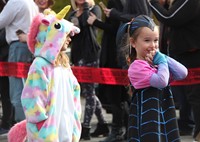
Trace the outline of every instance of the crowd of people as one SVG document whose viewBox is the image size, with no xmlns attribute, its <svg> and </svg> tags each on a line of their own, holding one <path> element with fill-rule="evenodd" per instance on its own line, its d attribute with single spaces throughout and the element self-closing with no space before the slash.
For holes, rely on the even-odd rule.
<svg viewBox="0 0 200 142">
<path fill-rule="evenodd" d="M 20 78 L 11 76 L 7 77 L 0 77 L 0 94 L 1 98 L 3 115 L 0 127 L 0 134 L 7 133 L 15 124 L 26 120 L 27 129 L 30 133 L 28 139 L 32 140 L 36 139 L 41 140 L 50 137 L 51 131 L 49 127 L 49 123 L 57 125 L 59 129 L 58 133 L 54 138 L 61 141 L 67 139 L 75 142 L 81 140 L 90 140 L 94 137 L 104 136 L 106 138 L 102 142 L 119 142 L 128 141 L 132 142 L 136 141 L 147 142 L 153 138 L 155 142 L 180 141 L 180 135 L 193 135 L 194 141 L 200 141 L 200 98 L 199 94 L 200 87 L 198 83 L 190 83 L 190 85 L 170 86 L 170 83 L 176 80 L 182 80 L 189 76 L 190 78 L 189 70 L 193 68 L 199 68 L 200 64 L 198 61 L 200 45 L 200 0 L 108 0 L 105 6 L 99 5 L 93 0 L 71 0 L 72 9 L 66 19 L 74 25 L 60 41 L 59 39 L 58 49 L 60 53 L 50 54 L 51 49 L 38 50 L 40 45 L 45 41 L 43 35 L 47 36 L 51 28 L 50 27 L 33 38 L 39 43 L 35 44 L 37 51 L 30 51 L 30 32 L 30 28 L 35 16 L 41 14 L 45 15 L 52 14 L 57 14 L 50 9 L 56 1 L 50 0 L 0 0 L 0 61 L 7 62 L 16 62 L 33 63 L 28 78 Z M 68 70 L 69 66 L 74 66 L 100 68 L 127 69 L 130 82 L 130 86 L 100 84 L 92 83 L 78 83 L 72 73 Z M 63 122 L 66 113 L 71 114 L 72 111 L 68 110 L 70 103 L 63 105 L 60 96 L 66 97 L 64 94 L 68 95 L 75 94 L 73 105 L 74 115 L 66 121 L 77 121 L 76 125 L 65 129 Z M 73 82 L 65 82 L 72 91 L 58 94 L 62 90 L 59 86 L 63 86 L 61 82 L 61 77 L 55 80 L 50 76 L 61 70 L 65 68 L 69 78 Z M 104 103 L 111 105 L 112 120 L 111 129 L 109 129 L 109 125 L 102 112 Z M 51 73 L 47 73 L 46 69 L 44 75 L 41 71 L 45 67 L 35 68 L 42 62 L 43 66 L 47 66 L 43 62 L 44 59 L 53 65 Z M 85 99 L 85 106 L 83 114 L 83 121 L 79 126 L 80 120 L 79 116 L 81 112 L 79 95 Z M 98 121 L 93 132 L 91 132 L 91 121 L 95 113 Z M 60 54 L 64 53 L 68 45 L 71 47 L 70 59 Z M 44 130 L 40 137 L 34 137 L 33 133 L 39 132 L 40 130 Z M 50 95 L 48 104 L 45 105 L 45 95 Z M 33 106 L 38 113 L 37 118 L 31 109 Z M 101 42 L 98 41 L 99 31 L 102 30 Z M 38 92 L 39 96 L 32 94 L 38 87 L 40 88 Z M 62 116 L 58 111 L 57 106 L 65 112 Z M 58 29 L 63 25 L 57 23 L 53 26 Z M 32 78 L 37 77 L 41 78 L 38 82 L 34 82 Z M 66 135 L 73 135 L 66 138 L 60 131 L 66 132 Z M 59 117 L 59 121 L 54 123 L 54 116 Z M 51 25 L 47 18 L 43 24 Z M 177 106 L 179 110 L 179 119 L 176 115 Z M 28 98 L 31 98 L 36 101 L 32 104 Z M 38 26 L 39 30 L 43 30 L 44 26 Z M 57 35 L 53 31 L 51 37 Z M 45 86 L 48 91 L 40 91 L 45 89 Z M 50 118 L 47 114 L 52 114 Z M 43 84 L 49 84 L 48 87 Z M 50 106 L 45 109 L 44 106 Z M 46 114 L 42 115 L 45 110 Z M 46 83 L 47 79 L 50 83 Z M 52 88 L 52 95 L 50 92 Z"/>
<path fill-rule="evenodd" d="M 20 42 L 16 33 L 16 31 L 21 30 L 23 30 L 23 32 L 27 33 L 30 25 L 34 16 L 38 13 L 38 8 L 34 1 L 18 0 L 5 1 L 1 0 L 1 4 L 3 8 L 0 14 L 0 29 L 3 30 L 5 29 L 5 37 L 6 41 L 9 46 L 8 47 L 9 50 L 7 54 L 8 54 L 8 58 L 6 60 L 9 62 L 19 62 L 30 63 L 32 60 L 32 55 L 29 50 L 27 44 L 23 42 Z M 14 123 L 19 122 L 25 119 L 25 117 L 22 106 L 21 101 L 21 96 L 22 90 L 24 86 L 25 78 L 19 78 L 11 76 L 9 76 L 9 84 L 7 84 L 7 87 L 1 89 L 1 96 L 6 95 L 0 98 L 2 98 L 2 103 L 7 102 L 9 103 L 3 105 L 3 114 L 7 114 L 4 116 L 7 117 L 7 121 L 9 121 L 9 125 L 4 121 L 3 120 L 1 129 L 3 133 L 4 132 L 8 130 L 13 124 Z M 4 82 L 1 82 L 1 87 L 3 87 Z M 4 89 L 7 89 L 4 93 Z M 5 123 L 8 126 L 4 126 Z"/>
</svg>

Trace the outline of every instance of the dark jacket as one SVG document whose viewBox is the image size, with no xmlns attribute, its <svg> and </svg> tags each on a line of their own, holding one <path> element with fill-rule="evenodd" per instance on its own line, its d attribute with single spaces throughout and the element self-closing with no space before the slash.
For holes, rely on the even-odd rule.
<svg viewBox="0 0 200 142">
<path fill-rule="evenodd" d="M 118 8 L 113 7 L 110 13 L 110 19 L 115 21 L 119 21 L 121 23 L 125 23 L 130 22 L 133 18 L 137 17 L 137 16 L 142 14 L 150 16 L 151 15 L 151 11 L 149 6 L 146 0 L 126 0 L 126 2 L 124 6 L 123 11 L 116 9 Z M 116 48 L 117 52 L 117 61 L 119 66 L 123 68 L 127 68 L 126 56 L 124 52 L 124 45 L 121 44 L 121 39 L 115 39 L 115 42 L 117 42 Z M 121 1 L 123 0 L 118 0 Z M 120 29 L 119 27 L 118 29 Z"/>
<path fill-rule="evenodd" d="M 123 12 L 116 10 L 118 9 L 113 8 L 111 11 L 110 16 L 112 19 L 116 19 L 124 23 L 128 22 L 132 20 L 132 18 L 134 18 L 141 14 L 150 16 L 151 13 L 150 8 L 146 0 L 126 0 L 126 2 Z"/>
<path fill-rule="evenodd" d="M 169 35 L 169 45 L 170 49 L 169 52 L 171 56 L 175 56 L 179 55 L 199 49 L 200 49 L 200 0 L 175 0 L 171 7 L 167 10 L 162 6 L 159 4 L 158 0 L 151 0 L 150 2 L 150 6 L 157 19 L 163 24 L 169 27 L 170 28 Z"/>
<path fill-rule="evenodd" d="M 91 30 L 94 34 L 96 39 L 97 33 L 97 28 L 88 24 L 87 21 L 90 12 L 94 13 L 97 17 L 97 18 L 101 19 L 101 12 L 102 14 L 100 7 L 97 5 L 96 5 L 92 8 L 89 7 L 88 3 L 85 3 L 84 5 L 84 9 L 83 13 L 79 17 L 75 17 L 76 11 L 72 11 L 69 16 L 69 21 L 72 21 L 73 17 L 78 18 L 78 22 L 79 24 L 75 26 L 79 26 L 81 32 L 73 37 L 72 36 L 71 49 L 71 60 L 73 64 L 75 64 L 82 59 L 87 63 L 95 61 L 97 61 L 98 57 L 98 53 L 94 50 L 91 37 L 90 34 L 90 28 L 93 30 Z"/>
<path fill-rule="evenodd" d="M 115 43 L 117 31 L 120 24 L 120 21 L 115 19 L 107 18 L 106 16 L 105 21 L 106 22 L 103 22 L 99 20 L 95 20 L 93 24 L 95 26 L 103 30 L 103 33 L 101 45 L 100 63 L 100 67 L 118 68 L 117 60 L 117 56 L 116 41 Z M 110 10 L 110 8 L 114 8 L 119 11 L 121 12 L 123 11 L 123 7 L 120 1 L 121 0 L 109 0 L 107 4 L 107 6 Z"/>
<path fill-rule="evenodd" d="M 1 29 L 0 32 L 0 61 L 7 61 L 8 57 L 9 47 L 6 41 L 5 36 L 5 29 Z"/>
</svg>

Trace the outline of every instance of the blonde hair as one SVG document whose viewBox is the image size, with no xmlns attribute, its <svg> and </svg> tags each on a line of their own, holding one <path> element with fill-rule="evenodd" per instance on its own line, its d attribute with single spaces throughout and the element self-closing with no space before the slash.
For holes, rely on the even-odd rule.
<svg viewBox="0 0 200 142">
<path fill-rule="evenodd" d="M 71 3 L 73 10 L 77 10 L 77 5 L 75 1 L 77 0 L 70 0 L 71 2 Z M 95 1 L 93 0 L 88 0 L 89 6 L 91 7 L 95 5 Z"/>
<path fill-rule="evenodd" d="M 91 7 L 95 5 L 95 1 L 93 0 L 89 0 L 88 2 Z"/>
<path fill-rule="evenodd" d="M 70 66 L 69 63 L 69 58 L 66 53 L 65 51 L 60 51 L 60 52 L 57 57 L 54 63 L 55 66 L 60 66 L 68 68 Z"/>
</svg>

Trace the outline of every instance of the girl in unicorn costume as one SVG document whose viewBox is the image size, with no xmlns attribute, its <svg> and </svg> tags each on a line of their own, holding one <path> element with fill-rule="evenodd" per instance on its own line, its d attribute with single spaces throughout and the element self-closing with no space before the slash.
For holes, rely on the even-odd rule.
<svg viewBox="0 0 200 142">
<path fill-rule="evenodd" d="M 28 35 L 28 43 L 30 51 L 34 54 L 35 58 L 29 70 L 28 77 L 25 86 L 23 90 L 21 99 L 26 118 L 27 119 L 15 125 L 8 134 L 8 142 L 23 142 L 27 140 L 29 142 L 79 142 L 81 131 L 81 125 L 80 120 L 81 114 L 80 91 L 80 87 L 76 78 L 73 74 L 69 64 L 69 60 L 66 54 L 66 49 L 71 40 L 70 36 L 80 32 L 80 30 L 71 23 L 63 18 L 69 10 L 71 6 L 67 6 L 57 14 L 48 10 L 45 11 L 44 14 L 40 14 L 35 17 L 30 28 L 30 32 Z"/>
</svg>

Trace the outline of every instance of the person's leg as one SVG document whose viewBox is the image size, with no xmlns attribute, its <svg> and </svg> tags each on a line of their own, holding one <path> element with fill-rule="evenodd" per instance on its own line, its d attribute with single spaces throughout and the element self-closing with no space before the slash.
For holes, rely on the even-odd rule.
<svg viewBox="0 0 200 142">
<path fill-rule="evenodd" d="M 93 114 L 95 113 L 97 117 L 99 124 L 105 124 L 105 122 L 106 122 L 102 113 L 102 107 L 101 103 L 96 95 L 95 90 L 95 84 L 93 83 L 82 83 L 81 86 L 81 92 L 82 96 L 84 96 L 86 100 L 85 105 L 84 122 L 83 120 L 82 127 L 82 131 L 81 138 L 87 140 L 91 139 L 90 138 L 90 125 Z M 80 60 L 76 65 L 81 66 L 93 67 L 97 67 L 98 65 L 96 61 L 88 63 L 84 63 L 86 62 L 84 60 Z M 106 126 L 106 133 L 105 132 L 105 131 L 100 131 L 102 132 L 97 134 L 109 134 L 108 133 L 107 123 Z M 92 136 L 98 136 L 96 134 Z"/>
<path fill-rule="evenodd" d="M 14 106 L 15 116 L 15 121 L 18 122 L 25 119 L 25 117 L 23 109 L 21 103 L 21 96 L 24 85 L 24 80 L 23 78 L 13 77 L 9 77 L 9 82 L 10 90 L 9 88 L 10 93 L 10 97 L 12 105 Z M 27 44 L 19 42 L 15 42 L 10 45 L 9 53 L 8 62 L 31 62 L 32 58 L 32 56 L 29 50 L 28 49 Z"/>
<path fill-rule="evenodd" d="M 95 97 L 96 101 L 96 105 L 95 114 L 98 120 L 98 124 L 97 124 L 96 128 L 92 134 L 91 132 L 91 136 L 93 137 L 97 137 L 101 135 L 106 136 L 109 134 L 109 130 L 108 125 L 105 119 L 104 118 L 102 110 L 103 109 L 100 101 L 97 96 Z"/>
<path fill-rule="evenodd" d="M 90 125 L 91 120 L 96 108 L 96 97 L 93 91 L 93 84 L 85 83 L 81 85 L 82 90 L 82 94 L 83 94 L 86 100 L 85 103 L 85 109 L 84 118 L 83 125 L 89 127 Z"/>
<path fill-rule="evenodd" d="M 88 140 L 90 140 L 90 131 L 91 125 L 90 125 L 92 117 L 95 111 L 96 105 L 96 101 L 95 97 L 96 97 L 93 93 L 92 89 L 93 84 L 86 83 L 82 83 L 81 86 L 81 93 L 85 98 L 85 107 L 84 116 L 83 120 L 82 127 L 81 139 Z"/>
<path fill-rule="evenodd" d="M 20 78 L 13 77 L 9 77 L 10 85 L 10 94 L 11 102 L 14 107 L 15 117 L 15 121 L 18 122 L 19 122 L 25 119 L 25 115 L 22 107 L 21 100 L 21 95 L 23 87 L 22 79 Z"/>
<path fill-rule="evenodd" d="M 172 92 L 175 99 L 176 97 L 176 101 L 178 101 L 179 105 L 179 114 L 178 123 L 180 134 L 181 135 L 191 135 L 193 131 L 193 127 L 191 126 L 190 121 L 192 121 L 191 118 L 192 117 L 191 114 L 191 107 L 188 101 L 187 100 L 186 93 L 187 93 L 184 88 L 184 86 L 174 86 L 170 88 L 172 88 Z"/>
<path fill-rule="evenodd" d="M 102 124 L 106 123 L 106 119 L 105 121 L 102 110 L 103 109 L 100 101 L 96 95 L 95 94 L 96 105 L 95 114 L 97 117 L 99 123 Z"/>
<path fill-rule="evenodd" d="M 123 131 L 124 123 L 124 112 L 125 112 L 123 108 L 122 90 L 121 86 L 117 86 L 110 85 L 110 97 L 111 103 L 112 117 L 113 115 L 112 121 L 111 132 L 107 138 L 100 142 L 115 142 L 122 141 L 124 138 L 124 129 Z"/>
<path fill-rule="evenodd" d="M 198 84 L 194 85 L 186 86 L 187 92 L 187 96 L 188 100 L 191 105 L 194 119 L 195 124 L 193 137 L 196 139 L 197 136 L 200 135 L 200 114 L 199 116 L 200 112 L 200 94 L 199 96 L 200 88 L 200 84 Z M 198 139 L 199 140 L 200 142 L 200 139 Z"/>
<path fill-rule="evenodd" d="M 195 125 L 194 128 L 194 132 L 193 136 L 194 138 L 198 136 L 196 135 L 199 135 L 200 129 L 200 96 L 199 91 L 200 93 L 200 84 L 195 84 L 193 85 L 188 85 L 184 87 L 185 89 L 187 100 L 190 103 L 192 110 L 193 117 Z M 176 59 L 186 67 L 189 69 L 194 68 L 199 68 L 200 66 L 200 62 L 198 61 L 200 54 L 200 50 L 196 50 L 194 51 L 186 52 L 180 56 L 177 56 Z M 188 73 L 195 78 L 195 77 L 199 75 L 195 74 L 194 74 L 191 72 Z M 193 80 L 191 79 L 191 83 L 195 83 L 196 82 L 192 82 Z"/>
<path fill-rule="evenodd" d="M 0 134 L 6 133 L 11 128 L 12 124 L 13 112 L 13 108 L 10 100 L 9 91 L 9 84 L 8 77 L 0 77 L 0 92 L 2 107 L 3 117 L 2 115 L 2 120 L 0 128 Z"/>
<path fill-rule="evenodd" d="M 200 140 L 200 114 L 199 116 L 200 112 L 200 104 L 198 105 L 192 105 L 193 115 L 194 115 L 195 127 L 193 136 L 195 140 L 199 142 Z"/>
<path fill-rule="evenodd" d="M 3 76 L 1 77 L 0 78 L 0 93 L 2 108 L 2 112 L 3 114 L 1 123 L 0 128 L 0 134 L 6 133 L 11 127 L 12 127 L 14 118 L 14 113 L 13 106 L 12 106 L 9 94 L 9 80 L 7 76 Z M 9 46 L 7 45 L 2 44 L 2 46 L 0 52 L 0 61 L 4 62 L 8 62 Z M 0 36 L 4 36 L 2 32 L 1 31 L 2 35 Z"/>
<path fill-rule="evenodd" d="M 106 122 L 103 115 L 102 110 L 102 106 L 100 101 L 96 95 L 95 88 L 95 84 L 93 83 L 84 83 L 82 86 L 82 93 L 86 98 L 86 104 L 87 108 L 86 106 L 85 111 L 86 114 L 84 118 L 84 123 L 82 124 L 85 124 L 89 126 L 90 126 L 90 122 L 92 118 L 92 114 L 93 116 L 94 112 L 97 117 L 98 121 L 100 124 L 104 124 Z M 82 64 L 83 65 L 79 64 L 81 66 L 93 67 L 97 67 L 98 65 L 97 61 L 86 63 L 85 64 L 83 59 Z M 87 115 L 87 119 L 86 117 Z M 89 108 L 91 109 L 88 109 Z"/>
<path fill-rule="evenodd" d="M 86 132 L 82 134 L 82 138 L 85 139 L 89 138 L 90 137 L 89 130 L 91 126 L 90 125 L 92 117 L 95 112 L 96 115 L 98 120 L 97 129 L 95 133 L 92 133 L 92 136 L 97 137 L 95 136 L 104 135 L 108 135 L 109 131 L 108 127 L 103 115 L 102 111 L 102 107 L 100 102 L 96 95 L 95 96 L 94 89 L 94 84 L 93 84 L 86 83 L 82 84 L 82 92 L 84 95 L 86 99 L 85 106 L 84 120 L 82 125 L 83 127 L 83 132 Z M 101 132 L 100 130 L 101 127 Z"/>
<path fill-rule="evenodd" d="M 12 106 L 10 101 L 9 92 L 9 84 L 8 77 L 0 77 L 0 91 L 2 104 L 2 108 L 3 114 L 1 127 L 9 129 L 11 127 L 12 111 Z"/>
</svg>

